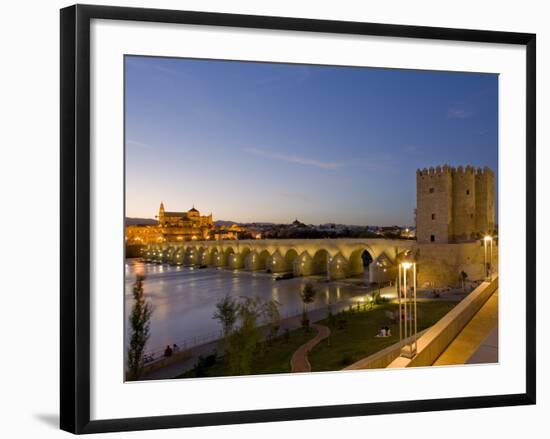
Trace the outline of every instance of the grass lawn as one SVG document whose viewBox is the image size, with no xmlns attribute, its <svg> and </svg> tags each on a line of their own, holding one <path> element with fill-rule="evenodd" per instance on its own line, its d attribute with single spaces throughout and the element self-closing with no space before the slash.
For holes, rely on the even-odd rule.
<svg viewBox="0 0 550 439">
<path fill-rule="evenodd" d="M 380 304 L 371 310 L 364 310 L 344 313 L 346 322 L 344 329 L 332 328 L 329 345 L 326 340 L 316 346 L 309 354 L 309 360 L 313 371 L 330 371 L 339 370 L 359 360 L 399 341 L 399 323 L 390 323 L 390 319 L 385 315 L 386 311 L 397 311 L 397 304 Z M 417 302 L 418 316 L 417 324 L 419 332 L 433 325 L 455 306 L 456 302 L 439 301 Z M 385 338 L 376 338 L 375 335 L 382 326 L 388 326 L 391 330 L 393 336 Z M 326 320 L 321 320 L 321 324 L 329 325 Z"/>
<path fill-rule="evenodd" d="M 275 339 L 269 344 L 264 344 L 263 349 L 258 349 L 254 356 L 251 368 L 251 375 L 263 374 L 282 373 L 290 373 L 290 360 L 293 353 L 303 344 L 315 336 L 316 332 L 313 330 L 307 333 L 300 329 L 289 332 L 288 337 L 282 336 Z M 207 368 L 202 376 L 213 377 L 226 375 L 224 364 L 220 359 L 216 363 Z M 196 370 L 191 370 L 177 377 L 178 378 L 188 378 L 197 377 Z"/>
<path fill-rule="evenodd" d="M 309 353 L 309 360 L 313 371 L 332 371 L 339 370 L 352 363 L 397 342 L 399 338 L 399 329 L 398 324 L 391 324 L 385 312 L 389 310 L 393 311 L 397 310 L 397 305 L 388 303 L 375 306 L 372 310 L 348 311 L 336 318 L 346 320 L 343 329 L 331 328 L 330 347 L 325 339 Z M 253 358 L 251 375 L 263 374 L 284 373 L 290 373 L 290 360 L 296 349 L 316 335 L 316 331 L 305 332 L 302 328 L 288 332 L 288 336 L 281 336 L 275 339 L 269 344 L 263 344 L 263 348 L 258 349 Z M 436 322 L 455 306 L 457 302 L 435 301 L 418 302 L 418 331 L 422 331 Z M 176 377 L 183 378 L 227 376 L 222 359 L 214 361 L 212 357 L 210 362 L 197 373 L 196 368 Z M 376 338 L 375 335 L 382 326 L 387 326 L 391 328 L 392 336 L 387 338 Z M 326 319 L 319 322 L 328 326 Z"/>
</svg>

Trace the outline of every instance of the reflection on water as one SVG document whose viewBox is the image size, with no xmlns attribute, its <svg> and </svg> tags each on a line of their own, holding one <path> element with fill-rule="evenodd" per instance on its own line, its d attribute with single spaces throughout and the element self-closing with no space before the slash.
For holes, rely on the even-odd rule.
<svg viewBox="0 0 550 439">
<path fill-rule="evenodd" d="M 226 295 L 236 297 L 257 296 L 264 300 L 270 299 L 277 300 L 280 304 L 280 311 L 283 318 L 299 314 L 302 308 L 302 303 L 299 294 L 303 284 L 311 280 L 300 278 L 276 281 L 268 274 L 261 272 L 235 272 L 224 269 L 209 268 L 201 269 L 196 268 L 143 263 L 133 259 L 128 259 L 125 266 L 125 302 L 127 319 L 132 307 L 132 289 L 136 273 L 145 273 L 144 290 L 146 297 L 154 307 L 151 323 L 151 336 L 146 350 L 160 349 L 168 344 L 177 343 L 221 331 L 221 326 L 212 317 L 217 302 Z M 365 292 L 356 287 L 350 286 L 341 286 L 325 283 L 316 283 L 317 294 L 315 302 L 308 307 L 312 310 Z"/>
</svg>

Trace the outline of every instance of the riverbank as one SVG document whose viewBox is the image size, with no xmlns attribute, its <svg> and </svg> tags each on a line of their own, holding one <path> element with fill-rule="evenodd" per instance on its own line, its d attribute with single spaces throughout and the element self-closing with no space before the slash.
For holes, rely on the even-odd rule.
<svg viewBox="0 0 550 439">
<path fill-rule="evenodd" d="M 371 308 L 370 305 L 355 306 L 337 313 L 331 318 L 325 318 L 315 321 L 326 328 L 330 327 L 329 336 L 314 346 L 308 354 L 308 361 L 311 372 L 340 370 L 360 358 L 370 355 L 395 343 L 399 336 L 398 324 L 387 315 L 397 312 L 397 305 L 393 303 L 382 303 Z M 250 369 L 250 375 L 282 373 L 290 373 L 292 369 L 291 359 L 295 353 L 316 336 L 316 330 L 306 331 L 302 328 L 297 328 L 266 343 L 261 343 L 253 357 Z M 425 301 L 418 303 L 419 317 L 419 331 L 431 327 L 457 304 L 449 301 L 441 300 Z M 222 357 L 211 355 L 207 358 L 203 357 L 198 367 L 181 374 L 177 378 L 214 377 L 227 376 L 226 368 Z M 376 337 L 378 329 L 388 325 L 393 335 L 386 337 Z"/>
<path fill-rule="evenodd" d="M 364 286 L 350 285 L 340 281 L 334 282 L 326 282 L 320 277 L 274 280 L 273 275 L 263 272 L 234 271 L 221 268 L 198 269 L 193 267 L 173 266 L 166 264 L 150 264 L 134 260 L 127 260 L 125 271 L 125 308 L 126 318 L 130 313 L 133 302 L 132 290 L 137 271 L 147 276 L 144 282 L 145 299 L 153 306 L 150 331 L 151 335 L 146 350 L 146 354 L 162 355 L 167 345 L 177 344 L 182 350 L 208 343 L 221 337 L 221 324 L 212 318 L 217 303 L 226 296 L 237 299 L 245 297 L 258 297 L 261 301 L 276 300 L 280 305 L 281 318 L 289 318 L 301 314 L 302 304 L 299 293 L 307 282 L 314 283 L 317 293 L 314 303 L 310 304 L 310 309 L 325 308 L 328 303 L 338 303 L 367 293 L 368 288 Z"/>
</svg>

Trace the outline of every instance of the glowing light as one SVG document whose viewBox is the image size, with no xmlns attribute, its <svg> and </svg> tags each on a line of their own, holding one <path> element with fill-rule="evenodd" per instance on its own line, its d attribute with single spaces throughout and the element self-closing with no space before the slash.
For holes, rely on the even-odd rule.
<svg viewBox="0 0 550 439">
<path fill-rule="evenodd" d="M 492 237 L 487 235 L 487 236 L 484 237 L 484 241 L 485 241 L 487 242 L 492 241 Z"/>
<path fill-rule="evenodd" d="M 410 268 L 412 267 L 412 263 L 408 262 L 404 262 L 401 264 L 402 266 L 405 270 Z"/>
</svg>

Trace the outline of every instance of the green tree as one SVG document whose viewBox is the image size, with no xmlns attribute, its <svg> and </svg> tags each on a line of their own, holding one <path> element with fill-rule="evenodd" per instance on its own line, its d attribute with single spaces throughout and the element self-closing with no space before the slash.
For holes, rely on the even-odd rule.
<svg viewBox="0 0 550 439">
<path fill-rule="evenodd" d="M 238 304 L 236 300 L 228 296 L 227 295 L 216 304 L 216 311 L 213 315 L 213 318 L 217 320 L 221 323 L 223 329 L 224 339 L 230 335 L 237 320 L 238 314 Z"/>
<path fill-rule="evenodd" d="M 240 323 L 239 327 L 232 332 L 228 339 L 228 344 L 225 351 L 226 362 L 228 369 L 229 375 L 246 375 L 250 374 L 252 361 L 255 349 L 260 338 L 257 323 L 261 310 L 261 302 L 256 298 L 247 297 L 242 300 L 238 307 L 238 316 Z"/>
<path fill-rule="evenodd" d="M 137 380 L 141 374 L 143 367 L 143 356 L 146 344 L 150 336 L 150 320 L 152 313 L 152 307 L 150 303 L 145 300 L 143 285 L 145 278 L 143 275 L 137 275 L 133 290 L 133 298 L 134 302 L 129 320 L 131 329 L 131 336 L 127 354 L 127 376 L 129 380 Z"/>
<path fill-rule="evenodd" d="M 268 340 L 271 341 L 275 337 L 276 337 L 281 325 L 281 318 L 279 309 L 280 303 L 275 300 L 270 300 L 263 303 L 261 312 L 263 316 L 265 316 L 269 322 L 269 327 Z"/>
<path fill-rule="evenodd" d="M 272 338 L 276 335 L 280 327 L 280 323 L 281 319 L 279 309 L 280 304 L 276 301 L 272 300 L 264 302 L 257 297 L 244 297 L 238 302 L 233 300 L 230 307 L 225 306 L 221 309 L 232 311 L 225 314 L 232 315 L 235 310 L 235 318 L 228 329 L 224 352 L 224 361 L 228 375 L 247 375 L 251 373 L 253 357 L 257 353 L 258 347 L 261 340 L 261 333 L 258 327 L 259 320 L 264 317 L 269 323 L 269 332 L 268 337 Z M 219 309 L 217 314 L 220 314 Z"/>
<path fill-rule="evenodd" d="M 307 311 L 307 305 L 313 302 L 315 298 L 317 292 L 312 284 L 308 282 L 303 287 L 300 293 L 301 299 L 303 303 L 302 321 L 302 325 L 307 331 L 309 328 L 309 319 Z"/>
</svg>

